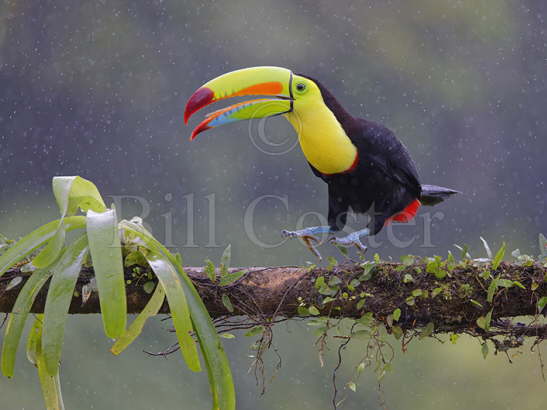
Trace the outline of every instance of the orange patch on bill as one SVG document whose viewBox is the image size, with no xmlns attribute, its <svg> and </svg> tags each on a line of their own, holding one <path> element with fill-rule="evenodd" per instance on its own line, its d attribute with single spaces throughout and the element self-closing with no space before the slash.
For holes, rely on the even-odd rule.
<svg viewBox="0 0 547 410">
<path fill-rule="evenodd" d="M 256 94 L 257 95 L 276 95 L 281 93 L 283 89 L 283 84 L 280 82 L 274 81 L 276 82 L 266 82 L 253 85 L 248 87 L 229 95 L 231 97 Z"/>
</svg>

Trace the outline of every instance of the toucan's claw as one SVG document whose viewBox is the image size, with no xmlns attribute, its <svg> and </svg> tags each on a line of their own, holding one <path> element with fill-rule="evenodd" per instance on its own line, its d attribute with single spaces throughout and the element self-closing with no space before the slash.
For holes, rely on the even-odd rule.
<svg viewBox="0 0 547 410">
<path fill-rule="evenodd" d="M 306 246 L 310 251 L 312 253 L 320 260 L 322 260 L 322 257 L 320 253 L 315 246 L 313 242 L 317 243 L 321 242 L 315 237 L 306 235 L 301 237 Z"/>
<path fill-rule="evenodd" d="M 281 233 L 283 237 L 290 238 L 301 238 L 304 243 L 309 250 L 320 260 L 322 260 L 322 257 L 315 245 L 320 243 L 320 240 L 315 236 L 308 234 L 302 232 L 305 230 L 298 231 L 294 231 L 282 230 Z"/>
</svg>

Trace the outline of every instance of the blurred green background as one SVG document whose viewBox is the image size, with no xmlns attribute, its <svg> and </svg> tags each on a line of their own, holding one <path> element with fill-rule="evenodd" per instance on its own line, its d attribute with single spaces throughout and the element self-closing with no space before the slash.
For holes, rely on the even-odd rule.
<svg viewBox="0 0 547 410">
<path fill-rule="evenodd" d="M 189 1 L 2 1 L 0 11 L 0 232 L 15 238 L 57 215 L 49 184 L 54 175 L 80 175 L 95 182 L 108 201 L 117 203 L 125 218 L 142 212 L 158 238 L 181 250 L 187 265 L 202 265 L 204 258 L 218 259 L 225 245 L 232 243 L 234 265 L 272 265 L 301 264 L 313 259 L 298 242 L 280 242 L 279 230 L 316 222 L 312 214 L 327 212 L 326 186 L 311 174 L 289 125 L 279 117 L 264 124 L 238 123 L 205 133 L 192 144 L 186 140 L 192 128 L 182 125 L 183 105 L 194 90 L 210 78 L 234 69 L 258 65 L 278 65 L 320 79 L 351 113 L 384 123 L 406 144 L 417 164 L 423 181 L 455 188 L 465 193 L 435 208 L 424 210 L 414 226 L 397 225 L 369 244 L 385 258 L 407 254 L 445 254 L 456 243 L 469 243 L 474 256 L 481 256 L 479 237 L 483 234 L 496 249 L 504 241 L 524 252 L 536 253 L 536 235 L 546 229 L 547 71 L 547 3 L 538 1 L 446 0 L 334 2 L 278 0 L 198 3 Z M 456 346 L 430 341 L 416 343 L 403 355 L 398 348 L 393 371 L 383 380 L 383 400 L 369 371 L 343 405 L 347 409 L 380 409 L 384 398 L 388 409 L 545 409 L 547 386 L 541 379 L 538 354 L 524 347 L 511 365 L 503 354 L 483 360 L 478 341 L 462 338 Z M 61 373 L 67 409 L 209 409 L 206 375 L 194 376 L 184 370 L 179 355 L 165 359 L 148 357 L 141 350 L 160 351 L 174 341 L 166 322 L 151 322 L 142 338 L 120 358 L 111 357 L 97 317 L 71 317 Z M 277 326 L 274 343 L 284 363 L 262 398 L 249 369 L 252 339 L 242 337 L 225 341 L 236 378 L 240 409 L 330 409 L 332 368 L 335 364 L 335 342 L 331 342 L 325 368 L 320 368 L 313 331 L 300 321 Z M 37 375 L 21 354 L 15 380 L 0 379 L 0 409 L 42 409 Z M 341 387 L 348 380 L 362 352 L 357 344 L 347 351 L 339 378 Z M 277 361 L 273 352 L 268 354 L 267 373 L 271 375 Z M 245 228 L 245 217 L 255 204 L 251 230 Z M 393 238 L 411 243 L 402 248 Z M 327 246 L 322 253 L 335 254 Z"/>
</svg>

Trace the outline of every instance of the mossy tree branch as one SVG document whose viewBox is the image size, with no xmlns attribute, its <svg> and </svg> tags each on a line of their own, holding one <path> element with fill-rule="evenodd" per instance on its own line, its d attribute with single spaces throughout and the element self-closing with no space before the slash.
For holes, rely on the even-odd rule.
<svg viewBox="0 0 547 410">
<path fill-rule="evenodd" d="M 547 268 L 538 263 L 524 265 L 503 263 L 494 271 L 490 264 L 469 262 L 459 263 L 443 277 L 427 272 L 427 266 L 422 263 L 406 264 L 383 262 L 365 267 L 359 263 L 347 263 L 330 268 L 266 267 L 234 268 L 230 272 L 243 270 L 245 274 L 234 283 L 222 287 L 210 281 L 202 268 L 189 267 L 185 269 L 193 281 L 213 318 L 244 315 L 268 321 L 278 317 L 290 318 L 321 314 L 336 317 L 359 318 L 366 312 L 371 312 L 374 318 L 391 326 L 395 323 L 393 313 L 397 309 L 395 324 L 402 330 L 421 328 L 432 322 L 436 332 L 472 333 L 478 335 L 494 336 L 505 333 L 515 336 L 527 335 L 547 339 L 547 327 L 540 325 L 513 325 L 505 319 L 521 316 L 538 316 L 538 300 L 547 295 Z M 135 266 L 126 269 L 128 313 L 139 313 L 150 298 L 149 268 Z M 70 308 L 72 314 L 100 313 L 98 293 L 89 284 L 93 277 L 93 268 L 84 268 L 81 272 Z M 28 275 L 16 267 L 0 278 L 0 312 L 10 312 L 20 290 Z M 47 283 L 36 299 L 31 312 L 39 313 L 43 311 L 48 288 Z M 82 289 L 85 285 L 92 292 L 86 302 L 82 303 Z M 232 312 L 223 301 L 223 295 L 227 295 L 233 306 Z M 492 293 L 492 280 L 498 278 L 498 285 Z M 168 314 L 169 308 L 165 303 L 160 312 Z M 487 295 L 490 287 L 491 303 Z M 488 326 L 481 326 L 487 318 Z"/>
</svg>

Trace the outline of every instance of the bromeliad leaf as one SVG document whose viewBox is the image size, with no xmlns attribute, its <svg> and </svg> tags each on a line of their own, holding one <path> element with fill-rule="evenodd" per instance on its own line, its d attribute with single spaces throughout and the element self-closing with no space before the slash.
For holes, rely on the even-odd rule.
<svg viewBox="0 0 547 410">
<path fill-rule="evenodd" d="M 118 231 L 116 212 L 112 209 L 102 213 L 97 213 L 92 210 L 87 211 L 87 231 L 89 246 L 99 293 L 99 299 L 104 328 L 107 336 L 111 338 L 119 338 L 125 331 L 127 313 L 124 274 L 121 246 Z"/>
<path fill-rule="evenodd" d="M 64 248 L 66 232 L 63 220 L 67 216 L 71 216 L 75 214 L 79 208 L 84 212 L 89 209 L 93 209 L 97 212 L 104 212 L 106 209 L 104 202 L 95 185 L 91 182 L 80 177 L 74 176 L 72 177 L 54 177 L 52 182 L 53 192 L 60 211 L 61 217 L 59 221 L 55 235 L 51 238 L 46 246 L 32 262 L 35 267 L 40 268 L 45 268 L 53 263 L 59 256 Z"/>
<path fill-rule="evenodd" d="M 70 176 L 66 177 L 54 177 L 52 182 L 53 192 L 61 214 L 61 218 L 75 214 L 79 208 L 84 212 L 91 210 L 100 213 L 106 211 L 106 206 L 96 186 L 90 181 L 78 176 Z"/>
<path fill-rule="evenodd" d="M 88 254 L 88 244 L 87 237 L 83 235 L 68 247 L 62 255 L 59 260 L 51 269 L 53 276 L 49 288 L 44 311 L 44 318 L 42 342 L 42 349 L 46 370 L 50 376 L 54 376 L 58 374 L 58 368 L 61 357 L 62 348 L 64 340 L 64 333 L 65 325 L 70 304 L 74 291 L 75 286 L 83 263 Z"/>
<path fill-rule="evenodd" d="M 56 233 L 59 224 L 59 220 L 55 220 L 38 228 L 21 239 L 0 256 L 0 276 L 2 276 L 8 269 L 28 256 L 34 251 L 42 246 L 52 238 Z M 85 228 L 85 217 L 81 216 L 73 216 L 64 219 L 64 225 L 67 232 L 76 229 Z"/>
<path fill-rule="evenodd" d="M 43 315 L 37 315 L 32 328 L 29 334 L 27 345 L 27 356 L 31 362 L 37 367 L 40 382 L 44 399 L 45 405 L 48 410 L 64 410 L 64 406 L 60 386 L 59 374 L 52 376 L 47 372 L 42 350 L 41 346 L 42 342 L 42 323 Z"/>
<path fill-rule="evenodd" d="M 7 377 L 13 377 L 17 351 L 28 315 L 36 296 L 51 275 L 50 272 L 43 270 L 37 270 L 28 279 L 18 295 L 6 325 L 2 349 L 1 363 L 2 373 Z"/>
<path fill-rule="evenodd" d="M 201 371 L 201 368 L 196 345 L 191 335 L 193 329 L 189 309 L 184 291 L 179 277 L 172 263 L 160 254 L 152 253 L 147 256 L 147 261 L 158 278 L 161 286 L 165 292 L 168 301 L 173 322 L 180 346 L 180 350 L 189 368 L 194 371 Z"/>
<path fill-rule="evenodd" d="M 165 292 L 162 286 L 157 286 L 151 298 L 141 312 L 131 324 L 127 330 L 115 343 L 110 350 L 114 355 L 118 355 L 123 351 L 140 335 L 145 324 L 148 319 L 149 318 L 156 315 L 160 310 L 165 298 Z"/>
<path fill-rule="evenodd" d="M 54 235 L 40 252 L 32 261 L 32 265 L 38 269 L 42 269 L 47 267 L 51 265 L 59 256 L 64 248 L 65 244 L 66 231 L 62 220 L 60 220 L 57 227 L 56 231 Z"/>
<path fill-rule="evenodd" d="M 124 231 L 124 238 L 135 237 L 149 249 L 155 250 L 171 262 L 182 279 L 184 290 L 188 300 L 192 320 L 203 355 L 207 370 L 213 399 L 213 409 L 235 410 L 235 391 L 230 366 L 219 336 L 208 312 L 192 282 L 185 272 L 180 261 L 152 236 L 139 224 L 133 220 L 120 222 L 120 226 Z"/>
</svg>

